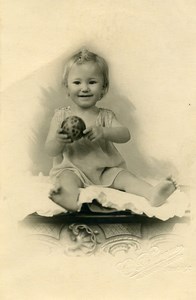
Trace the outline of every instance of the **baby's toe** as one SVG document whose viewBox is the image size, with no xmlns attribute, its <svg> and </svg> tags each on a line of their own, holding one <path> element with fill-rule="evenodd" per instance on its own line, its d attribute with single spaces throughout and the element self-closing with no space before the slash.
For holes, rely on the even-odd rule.
<svg viewBox="0 0 196 300">
<path fill-rule="evenodd" d="M 170 175 L 166 177 L 166 180 L 171 181 L 173 181 L 173 179 L 172 175 Z"/>
<path fill-rule="evenodd" d="M 48 196 L 49 199 L 53 200 L 53 197 L 50 193 Z"/>
<path fill-rule="evenodd" d="M 59 186 L 58 188 L 52 189 L 49 191 L 49 196 L 53 196 L 59 194 L 61 189 Z"/>
<path fill-rule="evenodd" d="M 176 190 L 178 188 L 178 184 L 177 183 L 173 178 L 171 175 L 166 178 L 169 182 L 170 181 L 174 186 Z"/>
<path fill-rule="evenodd" d="M 172 182 L 175 188 L 179 187 L 178 186 L 177 181 L 172 178 L 171 177 L 171 182 Z"/>
</svg>

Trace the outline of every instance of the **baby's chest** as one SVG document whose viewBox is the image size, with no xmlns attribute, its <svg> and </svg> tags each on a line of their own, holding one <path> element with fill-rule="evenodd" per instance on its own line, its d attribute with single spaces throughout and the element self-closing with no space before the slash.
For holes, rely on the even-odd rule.
<svg viewBox="0 0 196 300">
<path fill-rule="evenodd" d="M 97 117 L 89 117 L 81 116 L 81 117 L 83 120 L 86 126 L 87 127 L 85 128 L 90 127 L 96 126 L 97 122 Z"/>
</svg>

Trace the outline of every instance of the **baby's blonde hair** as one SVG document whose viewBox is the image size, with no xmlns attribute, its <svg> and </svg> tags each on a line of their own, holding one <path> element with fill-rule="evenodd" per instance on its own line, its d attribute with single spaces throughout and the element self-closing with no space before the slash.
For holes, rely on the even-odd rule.
<svg viewBox="0 0 196 300">
<path fill-rule="evenodd" d="M 90 61 L 97 63 L 102 73 L 103 77 L 103 93 L 102 97 L 108 92 L 109 86 L 109 71 L 107 63 L 104 58 L 92 52 L 91 52 L 84 48 L 82 50 L 70 57 L 66 63 L 65 68 L 63 75 L 63 83 L 67 88 L 68 82 L 68 76 L 71 69 L 74 64 L 82 64 Z"/>
</svg>

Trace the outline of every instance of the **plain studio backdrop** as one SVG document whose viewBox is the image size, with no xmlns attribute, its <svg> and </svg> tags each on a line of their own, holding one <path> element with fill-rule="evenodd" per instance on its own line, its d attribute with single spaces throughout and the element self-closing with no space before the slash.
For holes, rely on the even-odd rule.
<svg viewBox="0 0 196 300">
<path fill-rule="evenodd" d="M 194 136 L 195 132 L 196 106 L 195 102 L 196 90 L 195 80 L 196 76 L 196 2 L 189 0 L 155 0 L 101 0 L 97 1 L 83 0 L 58 1 L 48 0 L 14 0 L 3 0 L 2 5 L 2 32 L 1 77 L 2 103 L 1 107 L 2 137 L 2 184 L 10 183 L 10 189 L 14 189 L 14 181 L 18 176 L 23 177 L 29 170 L 33 175 L 37 175 L 41 172 L 47 175 L 52 162 L 44 152 L 43 145 L 54 109 L 67 104 L 65 91 L 61 83 L 64 62 L 68 56 L 85 46 L 90 50 L 99 54 L 107 60 L 110 68 L 110 89 L 107 97 L 100 102 L 100 106 L 104 106 L 113 109 L 121 122 L 129 127 L 132 135 L 132 140 L 128 143 L 119 147 L 126 160 L 130 170 L 142 177 L 154 181 L 171 174 L 175 176 L 181 184 L 192 185 L 194 180 L 196 147 Z"/>
</svg>

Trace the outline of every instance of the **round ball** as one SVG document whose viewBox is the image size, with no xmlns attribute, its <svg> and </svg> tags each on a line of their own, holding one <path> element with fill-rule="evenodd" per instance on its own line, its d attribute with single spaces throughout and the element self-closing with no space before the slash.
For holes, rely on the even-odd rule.
<svg viewBox="0 0 196 300">
<path fill-rule="evenodd" d="M 83 120 L 80 118 L 76 116 L 69 116 L 71 117 L 67 117 L 62 123 L 61 128 L 63 129 L 63 133 L 68 135 L 69 139 L 70 138 L 74 141 L 79 139 L 83 136 L 83 132 L 86 128 L 86 126 Z"/>
</svg>

